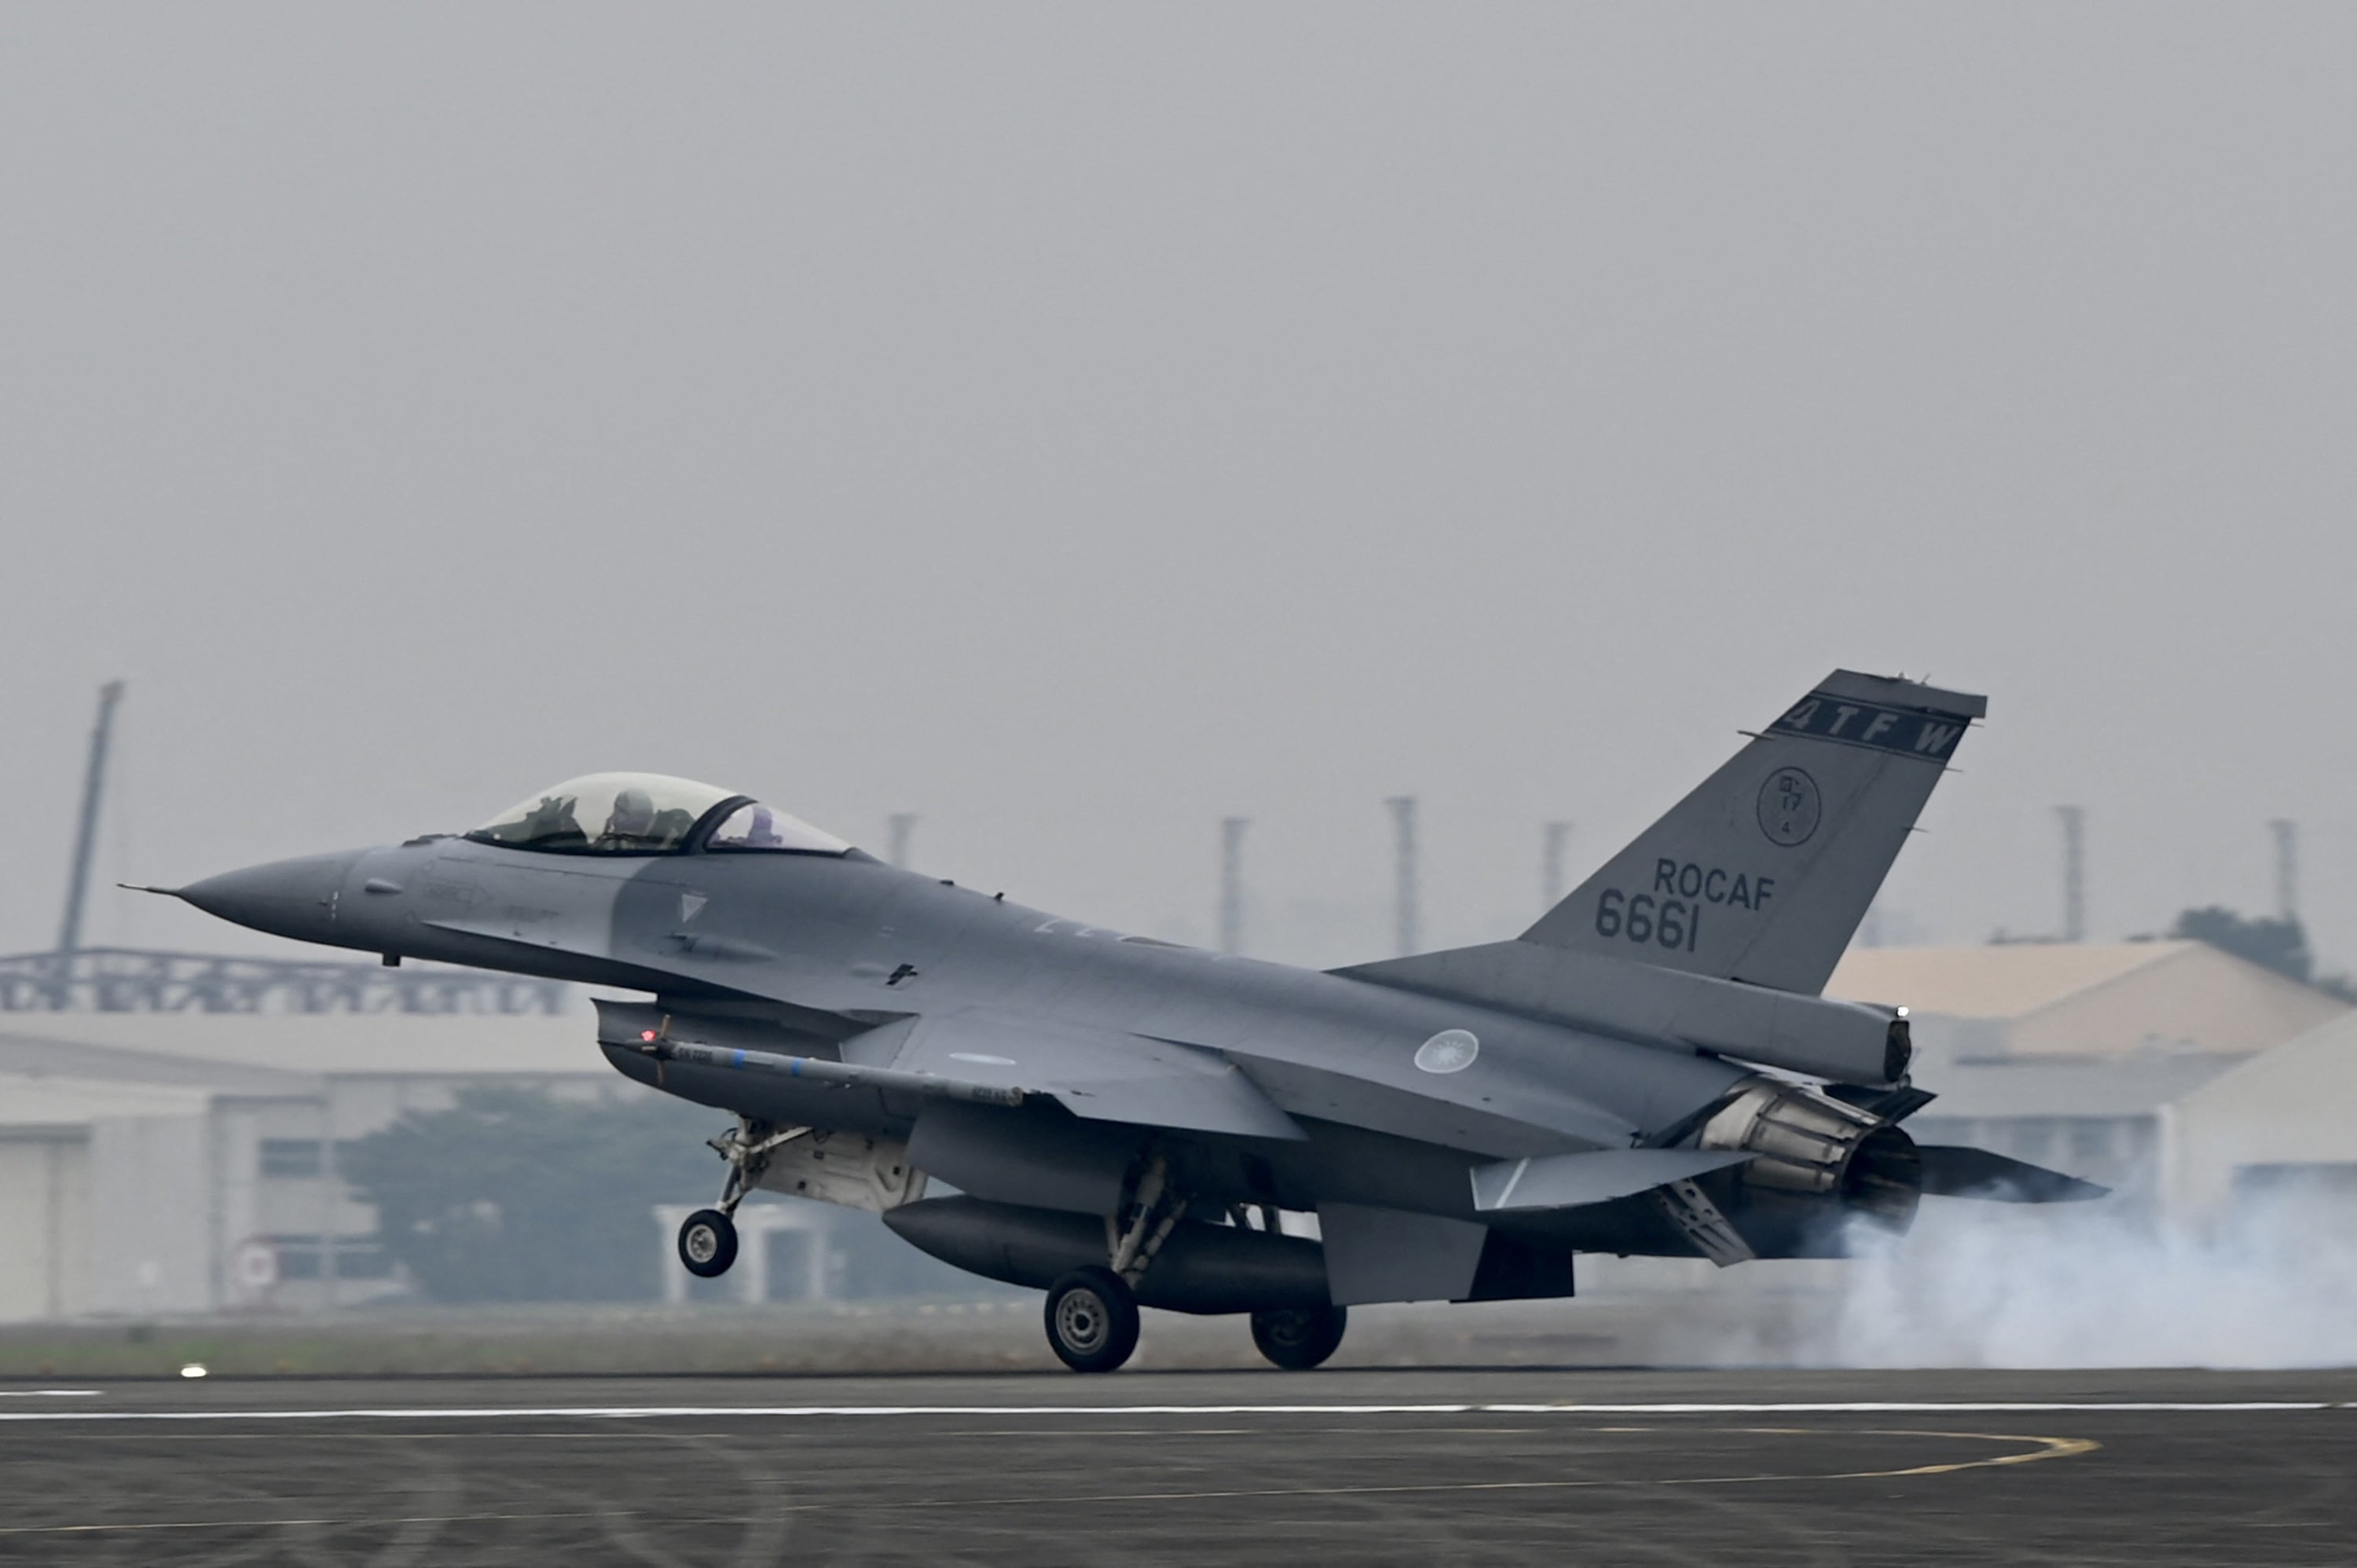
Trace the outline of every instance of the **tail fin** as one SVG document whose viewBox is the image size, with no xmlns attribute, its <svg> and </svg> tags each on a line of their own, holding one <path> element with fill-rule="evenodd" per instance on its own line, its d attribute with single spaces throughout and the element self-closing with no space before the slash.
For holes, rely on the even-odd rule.
<svg viewBox="0 0 2357 1568">
<path fill-rule="evenodd" d="M 1522 940 L 1809 994 L 1821 993 L 1969 723 L 1986 714 L 1986 698 L 1840 670 L 1835 672 L 1527 931 Z"/>
</svg>

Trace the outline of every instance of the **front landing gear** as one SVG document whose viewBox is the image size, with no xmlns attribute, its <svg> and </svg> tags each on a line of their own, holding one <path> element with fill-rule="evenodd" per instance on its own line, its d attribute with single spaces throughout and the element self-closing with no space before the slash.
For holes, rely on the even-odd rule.
<svg viewBox="0 0 2357 1568">
<path fill-rule="evenodd" d="M 1338 1349 L 1347 1326 L 1347 1308 L 1337 1305 L 1325 1307 L 1266 1309 L 1251 1314 L 1251 1330 L 1255 1346 L 1268 1361 L 1279 1368 L 1288 1369 L 1311 1369 L 1322 1364 Z"/>
<path fill-rule="evenodd" d="M 683 1222 L 677 1239 L 677 1251 L 683 1267 L 697 1277 L 715 1278 L 727 1272 L 737 1255 L 738 1244 L 732 1214 L 759 1182 L 774 1152 L 811 1133 L 807 1127 L 778 1128 L 740 1116 L 738 1127 L 707 1142 L 728 1164 L 721 1198 L 716 1208 L 696 1210 Z"/>
<path fill-rule="evenodd" d="M 677 1237 L 677 1251 L 683 1267 L 697 1277 L 715 1278 L 726 1273 L 735 1262 L 738 1249 L 737 1231 L 730 1215 L 719 1209 L 707 1208 L 695 1211 L 683 1222 Z"/>
<path fill-rule="evenodd" d="M 1062 1275 L 1049 1290 L 1045 1303 L 1045 1327 L 1051 1348 L 1072 1369 L 1084 1372 L 1112 1371 L 1125 1363 L 1135 1349 L 1140 1331 L 1139 1313 L 1133 1290 L 1117 1273 L 1101 1267 L 1085 1267 Z"/>
</svg>

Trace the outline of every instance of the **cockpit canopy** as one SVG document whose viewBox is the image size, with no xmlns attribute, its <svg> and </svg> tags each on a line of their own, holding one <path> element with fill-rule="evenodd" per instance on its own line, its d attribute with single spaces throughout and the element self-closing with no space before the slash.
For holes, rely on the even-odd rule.
<svg viewBox="0 0 2357 1568">
<path fill-rule="evenodd" d="M 786 813 L 724 789 L 683 779 L 654 774 L 615 772 L 584 776 L 539 792 L 465 836 L 479 841 L 546 852 L 578 854 L 664 854 L 696 848 L 719 853 L 759 851 L 831 854 L 845 854 L 853 846 Z"/>
</svg>

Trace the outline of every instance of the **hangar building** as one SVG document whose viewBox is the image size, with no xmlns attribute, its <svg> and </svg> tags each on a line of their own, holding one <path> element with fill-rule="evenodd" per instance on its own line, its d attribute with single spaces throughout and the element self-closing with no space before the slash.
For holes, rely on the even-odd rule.
<svg viewBox="0 0 2357 1568">
<path fill-rule="evenodd" d="M 2255 1224 L 2287 1222 L 2346 1238 L 2357 1221 L 2357 1015 L 2347 1015 L 2220 1074 L 2165 1108 L 2161 1129 L 2162 1181 L 2169 1209 L 2189 1227 L 2214 1238 Z"/>
<path fill-rule="evenodd" d="M 352 1199 L 336 1169 L 338 1148 L 411 1111 L 445 1109 L 461 1084 L 499 1081 L 587 1098 L 642 1092 L 610 1070 L 583 1015 L 263 1014 L 163 1012 L 0 1013 L 0 1320 L 100 1314 L 159 1314 L 261 1306 L 298 1309 L 360 1303 L 394 1288 L 389 1262 L 373 1241 L 374 1213 Z"/>
<path fill-rule="evenodd" d="M 2105 1183 L 2141 1205 L 2158 1203 L 2158 1162 L 2165 1109 L 2288 1041 L 2350 1015 L 2349 1005 L 2331 995 L 2201 942 L 2156 940 L 2117 943 L 2016 943 L 1950 948 L 1853 948 L 1827 985 L 1830 995 L 1909 1006 L 1919 1055 L 1915 1078 L 1941 1096 L 1908 1123 L 1918 1141 L 1976 1145 Z"/>
</svg>

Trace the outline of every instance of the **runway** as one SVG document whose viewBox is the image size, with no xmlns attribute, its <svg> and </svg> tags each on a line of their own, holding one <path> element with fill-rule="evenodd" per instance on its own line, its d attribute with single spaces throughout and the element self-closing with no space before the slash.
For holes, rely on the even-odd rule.
<svg viewBox="0 0 2357 1568">
<path fill-rule="evenodd" d="M 2347 1563 L 2357 1522 L 2357 1377 L 2347 1373 L 1847 1373 L 1437 1369 L 1416 1370 L 776 1378 L 190 1381 L 0 1385 L 0 1562 L 51 1563 Z"/>
</svg>

